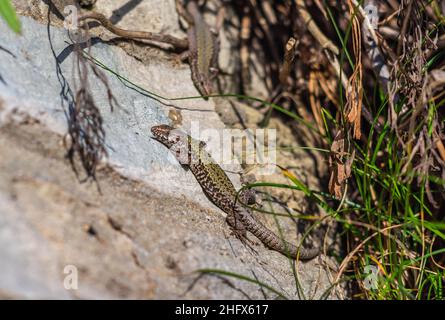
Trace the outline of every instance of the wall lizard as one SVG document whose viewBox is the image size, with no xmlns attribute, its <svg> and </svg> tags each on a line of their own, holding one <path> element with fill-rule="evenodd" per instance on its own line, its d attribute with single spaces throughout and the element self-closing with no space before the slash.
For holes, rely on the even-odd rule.
<svg viewBox="0 0 445 320">
<path fill-rule="evenodd" d="M 227 221 L 241 240 L 246 239 L 246 230 L 255 235 L 265 246 L 271 249 L 294 258 L 298 257 L 302 260 L 308 260 L 313 258 L 318 255 L 319 249 L 311 249 L 299 248 L 283 240 L 270 230 L 254 217 L 250 209 L 243 206 L 237 200 L 237 191 L 223 169 L 217 164 L 213 160 L 211 156 L 205 149 L 205 143 L 192 138 L 184 132 L 167 125 L 158 125 L 151 128 L 151 131 L 156 140 L 165 145 L 173 153 L 180 163 L 189 167 L 208 198 L 213 203 L 227 214 Z M 246 201 L 246 196 L 240 195 L 244 198 L 242 202 Z"/>
<path fill-rule="evenodd" d="M 197 3 L 194 1 L 188 1 L 185 11 L 178 0 L 176 0 L 178 13 L 186 20 L 189 26 L 187 32 L 189 46 L 185 56 L 187 56 L 190 66 L 192 79 L 199 92 L 204 96 L 209 96 L 213 91 L 212 80 L 217 70 L 217 62 L 219 50 L 219 44 L 217 38 L 217 31 L 215 32 L 208 26 L 199 10 Z"/>
<path fill-rule="evenodd" d="M 98 21 L 107 29 L 118 36 L 130 39 L 136 39 L 147 40 L 170 44 L 176 49 L 186 50 L 179 56 L 183 60 L 188 59 L 191 70 L 191 77 L 194 84 L 202 96 L 205 98 L 214 92 L 212 82 L 217 70 L 217 61 L 219 50 L 219 44 L 217 38 L 217 31 L 212 31 L 205 21 L 199 10 L 197 3 L 193 0 L 188 1 L 185 8 L 181 4 L 180 0 L 176 0 L 176 6 L 179 15 L 183 17 L 188 22 L 187 35 L 187 39 L 181 39 L 168 35 L 155 33 L 144 31 L 132 31 L 119 28 L 115 26 L 102 14 L 95 12 L 90 12 L 82 14 L 78 19 L 79 22 L 89 19 L 93 19 Z"/>
</svg>

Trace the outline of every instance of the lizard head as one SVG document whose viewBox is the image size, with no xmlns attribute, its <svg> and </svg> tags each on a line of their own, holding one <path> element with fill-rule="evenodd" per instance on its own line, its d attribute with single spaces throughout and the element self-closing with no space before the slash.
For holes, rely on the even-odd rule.
<svg viewBox="0 0 445 320">
<path fill-rule="evenodd" d="M 205 97 L 206 101 L 208 98 L 207 96 L 211 95 L 213 91 L 213 87 L 212 82 L 208 79 L 201 79 L 200 83 L 201 91 L 200 93 Z"/>
<path fill-rule="evenodd" d="M 189 165 L 191 161 L 191 137 L 189 136 L 183 131 L 179 129 L 176 129 L 168 125 L 158 125 L 152 127 L 151 131 L 155 139 L 163 144 L 172 151 L 177 160 L 182 164 Z"/>
<path fill-rule="evenodd" d="M 170 148 L 177 143 L 182 139 L 187 136 L 187 134 L 180 130 L 172 127 L 171 126 L 162 124 L 162 125 L 153 126 L 151 129 L 151 133 L 153 134 L 154 138 L 163 144 L 168 148 Z"/>
</svg>

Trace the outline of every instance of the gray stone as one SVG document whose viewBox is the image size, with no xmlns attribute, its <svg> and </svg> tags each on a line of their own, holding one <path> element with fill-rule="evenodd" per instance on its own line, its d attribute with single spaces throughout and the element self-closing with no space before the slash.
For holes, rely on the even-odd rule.
<svg viewBox="0 0 445 320">
<path fill-rule="evenodd" d="M 67 129 L 66 120 L 60 98 L 61 85 L 56 73 L 56 63 L 51 50 L 50 42 L 57 56 L 66 50 L 68 39 L 66 29 L 50 26 L 51 43 L 48 38 L 47 25 L 22 16 L 23 36 L 17 36 L 8 30 L 4 23 L 0 21 L 0 44 L 14 55 L 0 50 L 0 242 L 0 297 L 21 298 L 193 298 L 203 299 L 263 298 L 260 286 L 230 277 L 230 285 L 215 276 L 204 276 L 193 285 L 197 275 L 194 271 L 205 268 L 220 269 L 259 279 L 292 298 L 298 298 L 292 271 L 286 258 L 257 244 L 255 254 L 232 236 L 221 212 L 207 200 L 191 174 L 173 160 L 165 148 L 150 137 L 149 129 L 152 125 L 169 122 L 167 115 L 170 108 L 127 87 L 113 75 L 106 73 L 109 85 L 120 106 L 111 113 L 104 86 L 90 74 L 90 89 L 104 119 L 108 156 L 97 175 L 103 193 L 98 192 L 95 184 L 78 182 L 65 158 L 62 139 Z M 184 96 L 197 95 L 188 68 L 173 66 L 162 57 L 144 65 L 117 47 L 97 42 L 90 53 L 107 66 L 149 90 L 168 96 Z M 193 110 L 183 110 L 184 127 L 190 126 L 190 120 L 198 121 L 203 128 L 223 128 L 212 103 L 199 99 L 173 103 L 178 106 Z M 329 286 L 328 276 L 317 260 L 298 264 L 299 277 L 307 297 L 319 297 Z M 67 290 L 64 285 L 66 278 L 65 267 L 74 265 L 78 273 L 79 285 L 77 290 Z M 61 63 L 62 72 L 67 82 L 74 88 L 73 53 Z M 267 292 L 269 299 L 275 295 Z"/>
</svg>

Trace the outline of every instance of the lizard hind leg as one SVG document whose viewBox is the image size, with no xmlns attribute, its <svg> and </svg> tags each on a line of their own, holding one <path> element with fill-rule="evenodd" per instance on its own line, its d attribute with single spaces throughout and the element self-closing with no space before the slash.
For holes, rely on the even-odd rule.
<svg viewBox="0 0 445 320">
<path fill-rule="evenodd" d="M 228 223 L 236 237 L 241 239 L 242 238 L 246 238 L 247 240 L 247 231 L 243 223 L 238 219 L 237 218 L 235 214 L 228 214 L 226 218 L 227 223 Z"/>
<path fill-rule="evenodd" d="M 241 243 L 250 249 L 254 252 L 257 253 L 257 251 L 253 248 L 254 242 L 247 237 L 247 231 L 245 227 L 242 223 L 239 218 L 236 217 L 236 214 L 229 214 L 226 219 L 230 227 L 231 227 L 232 233 L 235 237 L 241 241 Z"/>
<path fill-rule="evenodd" d="M 255 253 L 257 254 L 258 253 L 253 246 L 254 246 L 255 242 L 251 240 L 247 237 L 246 230 L 244 229 L 242 230 L 231 228 L 232 230 L 232 235 L 233 235 L 245 246 L 250 249 Z"/>
<path fill-rule="evenodd" d="M 247 230 L 244 225 L 241 221 L 237 216 L 236 214 L 228 214 L 226 220 L 227 222 L 231 228 L 232 234 L 237 238 L 244 244 L 248 243 L 253 244 L 253 243 L 247 236 Z"/>
</svg>

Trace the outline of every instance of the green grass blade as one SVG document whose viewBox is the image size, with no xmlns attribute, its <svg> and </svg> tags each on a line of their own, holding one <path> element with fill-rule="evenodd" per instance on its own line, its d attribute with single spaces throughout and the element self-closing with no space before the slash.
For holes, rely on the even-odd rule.
<svg viewBox="0 0 445 320">
<path fill-rule="evenodd" d="M 279 291 L 270 286 L 255 279 L 239 274 L 223 270 L 215 269 L 200 269 L 196 271 L 201 273 L 208 274 L 214 274 L 223 276 L 227 276 L 235 278 L 249 282 L 257 284 L 257 285 L 270 291 L 277 295 L 281 298 L 284 299 L 289 300 L 289 298 L 285 295 Z"/>
<path fill-rule="evenodd" d="M 10 0 L 0 0 L 0 14 L 5 20 L 7 24 L 15 33 L 20 34 L 21 32 L 21 25 L 19 20 L 16 14 L 14 7 L 11 5 Z"/>
</svg>

